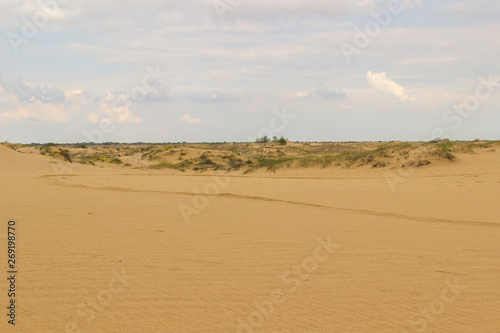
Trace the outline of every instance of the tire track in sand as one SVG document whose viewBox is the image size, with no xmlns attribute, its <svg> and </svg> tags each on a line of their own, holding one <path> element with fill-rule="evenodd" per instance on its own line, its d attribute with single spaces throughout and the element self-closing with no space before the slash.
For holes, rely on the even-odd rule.
<svg viewBox="0 0 500 333">
<path fill-rule="evenodd" d="M 213 196 L 235 199 L 260 201 L 294 205 L 312 208 L 317 208 L 334 210 L 339 212 L 352 213 L 383 217 L 387 217 L 424 222 L 444 223 L 455 224 L 465 224 L 477 226 L 491 227 L 500 228 L 500 223 L 480 221 L 460 220 L 449 219 L 433 217 L 416 216 L 398 213 L 387 212 L 362 209 L 349 208 L 311 203 L 298 201 L 294 201 L 265 197 L 253 196 L 224 192 Z M 65 184 L 61 182 L 49 182 L 53 185 L 65 187 L 92 190 L 118 192 L 144 193 L 168 194 L 190 196 L 196 196 L 201 194 L 190 192 L 173 191 L 159 190 L 145 190 L 117 187 L 98 187 L 76 184 Z M 44 178 L 50 178 L 55 177 L 55 175 L 45 175 Z"/>
</svg>

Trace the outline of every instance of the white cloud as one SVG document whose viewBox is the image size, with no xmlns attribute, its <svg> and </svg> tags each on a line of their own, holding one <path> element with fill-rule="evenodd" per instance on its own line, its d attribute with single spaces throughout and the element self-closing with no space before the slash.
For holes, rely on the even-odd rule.
<svg viewBox="0 0 500 333">
<path fill-rule="evenodd" d="M 31 119 L 36 120 L 41 120 L 53 122 L 63 122 L 68 121 L 69 117 L 64 105 L 56 104 L 46 104 L 38 101 L 27 105 L 20 107 L 15 111 L 11 110 L 3 113 L 2 116 L 4 119 L 9 120 L 19 121 Z"/>
<path fill-rule="evenodd" d="M 199 123 L 202 121 L 198 118 L 193 118 L 189 115 L 182 115 L 184 116 L 178 118 L 183 122 L 188 123 Z"/>
<path fill-rule="evenodd" d="M 108 92 L 107 95 L 100 104 L 100 109 L 101 113 L 105 114 L 107 118 L 112 122 L 123 123 L 133 123 L 137 124 L 142 122 L 141 118 L 135 116 L 131 106 L 134 102 L 130 101 L 130 97 L 126 94 L 118 92 Z M 98 116 L 89 114 L 88 120 L 95 121 Z"/>
<path fill-rule="evenodd" d="M 126 123 L 141 123 L 142 119 L 134 115 L 129 105 L 119 106 L 113 106 L 107 103 L 101 103 L 100 110 L 107 115 L 111 122 Z"/>
<path fill-rule="evenodd" d="M 214 90 L 216 91 L 204 92 L 199 92 L 190 94 L 189 97 L 191 100 L 200 103 L 224 102 L 238 101 L 238 97 L 232 94 L 226 92 L 222 90 Z"/>
<path fill-rule="evenodd" d="M 24 82 L 20 79 L 18 79 L 12 83 L 0 80 L 0 85 L 3 89 L 5 91 L 16 96 L 19 102 L 26 102 L 31 103 L 39 101 L 43 103 L 52 104 L 60 104 L 64 103 L 66 97 L 64 91 L 59 89 L 54 86 L 50 87 L 46 86 L 42 87 L 37 86 L 33 86 Z"/>
<path fill-rule="evenodd" d="M 402 101 L 405 101 L 409 99 L 409 97 L 401 86 L 392 80 L 388 78 L 385 72 L 379 73 L 374 73 L 370 71 L 367 74 L 367 80 L 371 87 L 376 91 L 392 95 Z"/>
<path fill-rule="evenodd" d="M 171 101 L 176 99 L 169 95 L 170 91 L 170 87 L 160 87 L 157 89 L 155 89 L 151 91 L 148 91 L 145 99 L 143 100 L 146 102 L 162 102 Z"/>
<path fill-rule="evenodd" d="M 0 91 L 2 94 L 0 101 L 8 111 L 0 113 L 0 118 L 13 121 L 34 120 L 40 120 L 50 122 L 65 122 L 71 119 L 75 115 L 79 113 L 85 104 L 85 99 L 82 91 L 76 90 L 63 91 L 55 87 L 39 86 L 34 86 L 19 79 L 13 82 L 7 82 L 0 80 Z"/>
<path fill-rule="evenodd" d="M 13 54 L 7 35 L 9 31 L 22 35 L 23 16 L 30 20 L 39 9 L 37 0 L 0 0 L 0 30 L 7 32 L 0 36 L 0 44 L 4 45 L 4 80 L 10 83 L 5 89 L 0 87 L 0 120 L 29 118 L 59 120 L 66 117 L 54 108 L 36 111 L 28 104 L 64 105 L 63 111 L 77 130 L 82 126 L 81 120 L 97 123 L 104 118 L 127 123 L 144 123 L 130 135 L 142 140 L 161 132 L 188 140 L 218 136 L 237 137 L 256 113 L 295 101 L 308 110 L 343 110 L 346 118 L 364 110 L 373 111 L 382 102 L 390 110 L 400 110 L 402 100 L 407 108 L 415 104 L 419 117 L 446 109 L 473 93 L 478 77 L 500 72 L 496 61 L 500 52 L 500 44 L 493 42 L 500 25 L 486 15 L 499 8 L 497 0 L 452 0 L 445 4 L 429 1 L 418 11 L 407 10 L 363 49 L 357 65 L 347 66 L 338 46 L 343 41 L 352 42 L 355 26 L 363 29 L 372 18 L 370 13 L 386 7 L 387 0 L 244 0 L 221 21 L 213 7 L 214 0 L 146 0 L 139 2 L 116 0 L 73 0 L 61 7 L 61 17 L 52 19 L 25 45 L 20 45 L 21 56 Z M 130 96 L 132 87 L 141 86 L 148 65 L 154 68 L 158 65 L 175 73 L 175 83 L 148 92 L 147 99 L 129 106 L 106 99 L 106 90 L 120 91 Z M 313 139 L 321 135 L 321 126 L 311 125 L 291 129 L 290 137 L 308 136 Z M 201 107 L 205 116 L 201 123 L 208 128 L 200 130 L 195 123 Z M 422 1 L 401 0 L 406 9 L 421 5 Z M 22 73 L 26 82 L 16 83 L 15 73 Z M 60 61 L 54 62 L 47 54 L 62 54 Z M 324 118 L 316 118 L 318 123 L 329 120 L 330 113 L 325 112 Z M 165 109 L 177 110 L 172 123 L 167 120 L 173 115 Z M 369 80 L 371 87 L 366 85 L 368 69 L 373 71 Z M 22 135 L 29 137 L 33 135 L 26 126 Z M 62 18 L 70 13 L 79 13 L 68 20 Z M 78 93 L 74 89 L 84 90 L 85 99 Z M 74 117 L 80 107 L 83 117 Z M 420 103 L 409 103 L 414 95 Z M 371 134 L 381 131 L 374 125 Z M 102 98 L 93 99 L 89 92 Z M 213 130 L 220 124 L 223 131 Z M 241 1 L 220 1 L 235 4 Z M 405 81 L 398 79 L 403 72 Z M 324 130 L 327 138 L 331 131 Z M 115 99 L 123 93 L 115 93 Z M 346 112 L 350 106 L 354 112 Z"/>
<path fill-rule="evenodd" d="M 322 84 L 318 84 L 311 89 L 300 92 L 295 95 L 295 98 L 311 98 L 332 99 L 342 99 L 347 97 L 347 94 L 343 91 L 339 89 L 329 89 L 326 85 L 321 83 Z"/>
<path fill-rule="evenodd" d="M 87 119 L 88 120 L 92 122 L 93 123 L 97 123 L 99 122 L 99 118 L 98 117 L 95 113 L 92 112 L 88 114 Z"/>
</svg>

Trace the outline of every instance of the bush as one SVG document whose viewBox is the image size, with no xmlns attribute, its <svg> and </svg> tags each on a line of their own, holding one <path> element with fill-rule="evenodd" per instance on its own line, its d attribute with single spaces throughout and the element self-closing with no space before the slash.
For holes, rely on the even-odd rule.
<svg viewBox="0 0 500 333">
<path fill-rule="evenodd" d="M 174 164 L 168 162 L 162 161 L 157 164 L 149 166 L 148 168 L 151 169 L 165 169 L 165 168 L 178 170 L 184 172 L 186 167 L 193 163 L 190 161 L 185 161 L 180 163 Z"/>
<path fill-rule="evenodd" d="M 199 162 L 198 165 L 209 165 L 213 166 L 217 164 L 216 163 L 210 159 L 208 158 L 204 159 L 201 159 L 203 160 Z"/>
<path fill-rule="evenodd" d="M 69 162 L 72 163 L 72 161 L 68 150 L 60 150 L 58 154 L 65 158 L 64 159 L 64 160 Z"/>
<path fill-rule="evenodd" d="M 286 158 L 258 158 L 258 163 L 257 167 L 266 167 L 268 171 L 272 171 L 276 169 L 280 166 L 285 164 L 286 165 L 291 163 L 294 159 L 290 157 Z"/>
<path fill-rule="evenodd" d="M 238 170 L 239 169 L 244 165 L 243 161 L 240 159 L 234 160 L 236 159 L 230 159 L 230 160 L 228 164 L 230 168 L 230 169 L 234 169 Z"/>
<path fill-rule="evenodd" d="M 256 143 L 266 143 L 270 141 L 270 139 L 266 136 L 262 136 L 264 137 L 258 138 L 256 139 Z"/>
</svg>

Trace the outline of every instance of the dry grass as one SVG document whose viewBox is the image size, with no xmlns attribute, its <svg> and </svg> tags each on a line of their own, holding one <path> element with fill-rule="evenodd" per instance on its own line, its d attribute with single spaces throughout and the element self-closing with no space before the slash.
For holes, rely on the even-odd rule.
<svg viewBox="0 0 500 333">
<path fill-rule="evenodd" d="M 458 153 L 474 153 L 478 150 L 489 149 L 500 143 L 496 141 L 484 141 L 464 142 L 444 140 L 435 140 L 428 142 L 357 142 L 335 143 L 326 142 L 296 143 L 290 142 L 286 147 L 273 142 L 259 144 L 255 143 L 221 143 L 211 144 L 207 143 L 189 144 L 140 144 L 136 145 L 118 144 L 88 145 L 83 143 L 71 145 L 58 145 L 51 143 L 36 146 L 22 145 L 16 149 L 39 149 L 40 154 L 56 157 L 64 150 L 65 158 L 77 163 L 95 165 L 114 165 L 126 168 L 190 170 L 200 172 L 221 170 L 225 171 L 249 173 L 261 169 L 272 171 L 285 168 L 327 168 L 331 167 L 356 168 L 365 166 L 377 168 L 392 167 L 425 166 L 437 160 L 455 161 Z"/>
</svg>

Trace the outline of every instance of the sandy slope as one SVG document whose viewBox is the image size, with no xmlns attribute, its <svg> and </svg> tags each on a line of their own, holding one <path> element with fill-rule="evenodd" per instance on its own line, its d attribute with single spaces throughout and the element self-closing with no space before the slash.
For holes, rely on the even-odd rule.
<svg viewBox="0 0 500 333">
<path fill-rule="evenodd" d="M 437 164 L 405 174 L 400 171 L 363 168 L 348 170 L 337 168 L 260 172 L 238 177 L 178 174 L 171 171 L 146 171 L 84 166 L 34 154 L 22 154 L 0 144 L 0 247 L 6 262 L 5 234 L 8 218 L 18 221 L 19 278 L 18 317 L 15 329 L 7 325 L 5 317 L 0 324 L 0 332 L 364 332 L 500 332 L 500 230 L 498 202 L 500 191 L 500 152 L 483 152 L 477 155 L 461 155 L 458 162 Z M 5 305 L 7 284 L 3 282 L 0 301 Z M 221 193 L 217 196 L 200 196 L 204 191 Z"/>
</svg>

